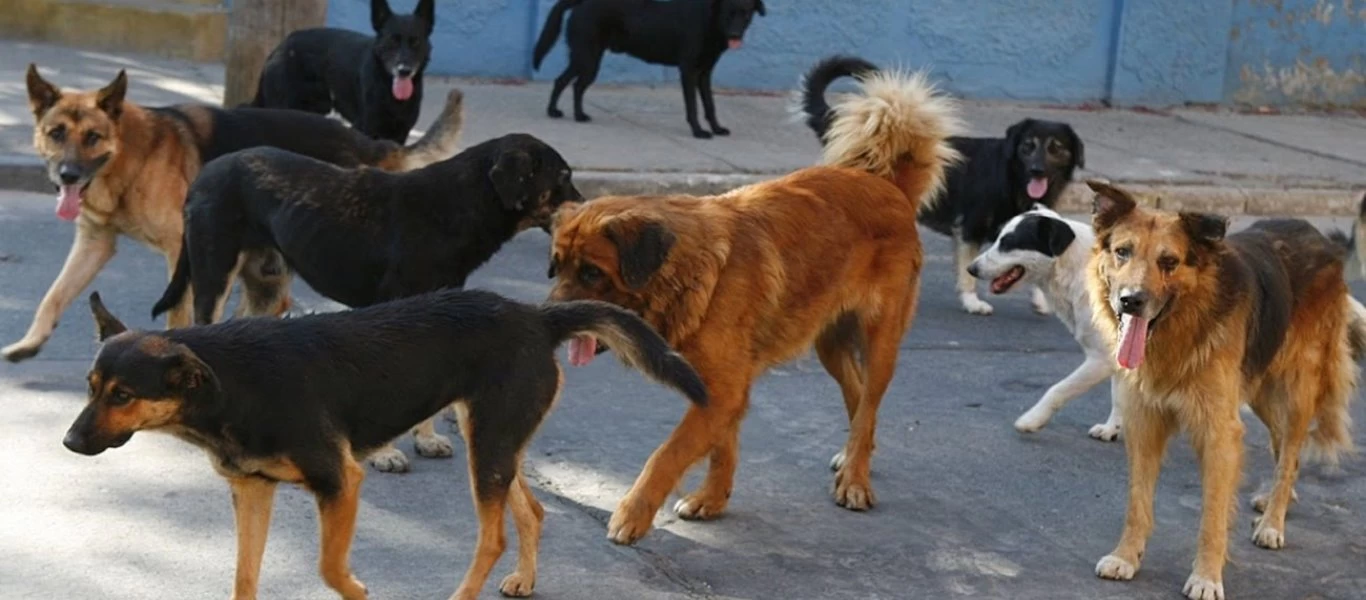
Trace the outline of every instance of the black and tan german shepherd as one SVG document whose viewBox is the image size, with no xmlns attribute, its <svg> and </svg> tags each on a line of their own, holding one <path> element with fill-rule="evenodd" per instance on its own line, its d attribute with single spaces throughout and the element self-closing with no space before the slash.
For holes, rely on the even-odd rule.
<svg viewBox="0 0 1366 600">
<path fill-rule="evenodd" d="M 510 506 L 518 537 L 518 562 L 500 588 L 506 596 L 528 596 L 533 592 L 543 512 L 520 471 L 523 450 L 560 393 L 564 377 L 553 354 L 565 339 L 604 341 L 626 363 L 702 405 L 707 401 L 706 388 L 693 368 L 641 319 L 609 304 L 591 301 L 526 305 L 483 291 L 446 290 L 359 309 L 287 319 L 238 319 L 220 324 L 158 332 L 128 330 L 92 293 L 90 301 L 102 346 L 88 374 L 89 402 L 67 432 L 63 444 L 74 452 L 91 456 L 124 444 L 138 431 L 164 431 L 205 450 L 232 490 L 239 546 L 233 598 L 254 598 L 277 483 L 298 483 L 317 496 L 321 529 L 320 572 L 325 583 L 346 599 L 365 599 L 367 590 L 353 574 L 348 562 L 364 471 L 357 460 L 453 402 L 467 450 L 470 479 L 480 525 L 475 556 L 453 599 L 475 600 L 505 545 L 504 512 Z"/>
</svg>

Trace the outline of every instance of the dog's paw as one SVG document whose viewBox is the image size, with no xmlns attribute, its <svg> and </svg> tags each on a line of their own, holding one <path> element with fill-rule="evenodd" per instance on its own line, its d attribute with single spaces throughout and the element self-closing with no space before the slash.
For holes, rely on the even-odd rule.
<svg viewBox="0 0 1366 600">
<path fill-rule="evenodd" d="M 1265 512 L 1267 506 L 1270 500 L 1271 492 L 1263 492 L 1255 495 L 1251 502 L 1252 506 L 1255 511 L 1260 513 Z M 1298 495 L 1296 491 L 1292 489 L 1291 494 L 1291 503 L 1295 503 L 1298 502 Z"/>
<path fill-rule="evenodd" d="M 450 439 L 444 436 L 438 435 L 427 436 L 414 434 L 414 440 L 415 450 L 421 456 L 428 458 L 441 458 L 452 457 L 454 450 L 453 445 Z"/>
<path fill-rule="evenodd" d="M 1032 294 L 1032 298 L 1031 302 L 1034 312 L 1040 315 L 1049 315 L 1053 314 L 1053 310 L 1046 297 L 1039 288 L 1035 288 Z"/>
<path fill-rule="evenodd" d="M 717 125 L 713 125 L 711 129 L 713 134 L 717 136 L 726 136 L 730 135 L 731 131 L 727 128 Z"/>
<path fill-rule="evenodd" d="M 1121 425 L 1105 423 L 1094 425 L 1088 432 L 1090 437 L 1102 441 L 1113 441 L 1119 438 L 1121 431 Z"/>
<path fill-rule="evenodd" d="M 970 314 L 983 315 L 992 315 L 994 310 L 992 306 L 974 295 L 968 294 L 964 294 L 961 298 L 963 309 Z"/>
<path fill-rule="evenodd" d="M 528 597 L 532 595 L 535 583 L 535 577 L 526 575 L 520 572 L 513 572 L 503 579 L 500 585 L 500 592 L 503 596 L 510 597 Z"/>
<path fill-rule="evenodd" d="M 410 468 L 408 459 L 401 450 L 391 447 L 387 447 L 374 452 L 370 455 L 367 460 L 374 468 L 382 472 L 395 473 L 401 473 L 408 472 Z"/>
<path fill-rule="evenodd" d="M 653 515 L 643 504 L 628 497 L 624 499 L 610 518 L 608 526 L 608 537 L 612 542 L 622 545 L 630 545 L 637 541 L 647 534 L 652 527 Z"/>
<path fill-rule="evenodd" d="M 1018 431 L 1024 433 L 1031 433 L 1036 432 L 1043 428 L 1048 422 L 1053 414 L 1045 407 L 1036 406 L 1019 417 L 1014 423 L 1014 428 Z"/>
<path fill-rule="evenodd" d="M 551 118 L 558 119 L 564 116 L 564 112 L 557 108 L 552 107 L 547 109 L 547 115 Z"/>
<path fill-rule="evenodd" d="M 576 113 L 574 117 L 576 122 L 582 123 L 591 122 L 592 118 L 585 113 Z"/>
<path fill-rule="evenodd" d="M 1285 544 L 1284 533 L 1280 529 L 1268 526 L 1266 522 L 1266 517 L 1254 517 L 1252 540 L 1256 546 L 1266 549 L 1273 550 L 1282 549 Z"/>
<path fill-rule="evenodd" d="M 837 505 L 852 511 L 865 511 L 871 509 L 876 501 L 871 485 L 866 476 L 858 477 L 854 476 L 849 468 L 843 466 L 836 474 L 833 489 L 833 495 Z"/>
<path fill-rule="evenodd" d="M 7 361 L 15 363 L 31 358 L 37 355 L 41 348 L 41 342 L 35 343 L 24 340 L 20 341 L 5 347 L 0 352 Z"/>
<path fill-rule="evenodd" d="M 1103 579 L 1127 581 L 1133 579 L 1137 571 L 1137 566 L 1112 554 L 1104 556 L 1097 564 L 1095 570 L 1097 575 Z"/>
<path fill-rule="evenodd" d="M 1196 574 L 1192 574 L 1185 583 L 1183 587 L 1183 592 L 1189 600 L 1224 600 L 1225 596 L 1223 586 L 1221 581 L 1214 581 Z"/>
<path fill-rule="evenodd" d="M 830 470 L 837 473 L 841 468 L 842 469 L 846 461 L 846 452 L 842 449 L 834 455 L 832 457 L 829 464 Z"/>
<path fill-rule="evenodd" d="M 727 498 L 723 497 L 718 498 L 708 497 L 701 492 L 697 492 L 680 499 L 675 503 L 673 510 L 681 518 L 688 520 L 709 520 L 720 516 L 724 511 L 727 505 Z"/>
<path fill-rule="evenodd" d="M 714 136 L 712 134 L 704 130 L 700 129 L 693 129 L 692 132 L 693 137 L 700 139 L 710 139 Z"/>
</svg>

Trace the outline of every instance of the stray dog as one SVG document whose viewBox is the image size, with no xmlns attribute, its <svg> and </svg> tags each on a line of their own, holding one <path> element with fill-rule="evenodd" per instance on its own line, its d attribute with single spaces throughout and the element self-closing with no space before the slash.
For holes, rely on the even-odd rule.
<svg viewBox="0 0 1366 600">
<path fill-rule="evenodd" d="M 1183 593 L 1193 600 L 1222 600 L 1229 523 L 1242 470 L 1244 428 L 1238 411 L 1244 399 L 1268 429 L 1277 466 L 1271 491 L 1253 498 L 1253 507 L 1263 514 L 1253 521 L 1253 543 L 1267 549 L 1283 548 L 1286 510 L 1294 499 L 1302 446 L 1331 461 L 1351 447 L 1349 403 L 1359 382 L 1357 363 L 1366 347 L 1366 309 L 1349 295 L 1344 276 L 1345 236 L 1326 237 L 1302 219 L 1261 220 L 1246 230 L 1226 236 L 1226 218 L 1198 213 L 1175 213 L 1141 208 L 1125 190 L 1088 180 L 1096 194 L 1094 220 L 1097 240 L 1087 277 L 1097 324 L 1115 355 L 1129 465 L 1129 501 L 1123 532 L 1117 547 L 1095 566 L 1101 578 L 1127 580 L 1137 573 L 1153 523 L 1153 496 L 1168 437 L 1179 430 L 1188 432 L 1200 462 L 1203 495 L 1198 551 Z"/>
<path fill-rule="evenodd" d="M 423 91 L 423 74 L 430 58 L 431 45 L 429 39 L 434 27 L 434 0 L 419 0 L 413 14 L 393 15 L 386 0 L 371 0 L 371 18 L 375 36 L 334 28 L 313 28 L 291 32 L 268 57 L 263 68 L 253 106 L 302 110 L 327 115 L 334 109 L 354 127 L 369 136 L 404 144 L 418 119 Z"/>
<path fill-rule="evenodd" d="M 877 410 L 895 372 L 899 344 L 915 314 L 923 256 L 915 216 L 941 184 L 944 165 L 956 156 L 945 140 L 958 126 L 952 101 L 936 93 L 920 74 L 880 73 L 862 81 L 864 95 L 837 106 L 823 165 L 714 196 L 606 197 L 562 210 L 554 227 L 550 273 L 556 278 L 550 297 L 555 300 L 600 299 L 631 309 L 650 323 L 699 370 L 713 400 L 705 407 L 691 408 L 668 439 L 654 453 L 609 521 L 609 538 L 618 543 L 632 543 L 649 531 L 654 515 L 691 465 L 710 456 L 710 466 L 701 488 L 678 501 L 673 510 L 684 519 L 710 519 L 722 514 L 730 497 L 738 458 L 738 437 L 751 386 L 768 368 L 795 358 L 812 347 L 840 387 L 849 420 L 849 440 L 832 461 L 835 503 L 851 510 L 867 510 L 875 504 L 869 475 Z"/>
<path fill-rule="evenodd" d="M 568 19 L 566 39 L 569 49 L 569 64 L 555 80 L 547 109 L 549 117 L 559 118 L 564 115 L 558 108 L 558 99 L 570 82 L 574 83 L 574 117 L 579 123 L 592 120 L 583 110 L 583 93 L 595 81 L 604 52 L 625 53 L 651 64 L 678 67 L 685 101 L 686 118 L 694 137 L 701 139 L 729 135 L 730 131 L 721 125 L 716 116 L 711 84 L 713 69 L 726 49 L 740 49 L 746 30 L 755 14 L 762 16 L 767 13 L 761 0 L 560 0 L 550 10 L 534 50 L 533 68 L 538 69 L 560 35 L 565 11 L 574 8 Z M 711 133 L 701 128 L 697 118 L 695 98 L 699 92 Z"/>
<path fill-rule="evenodd" d="M 945 187 L 945 196 L 920 215 L 920 222 L 935 231 L 953 239 L 955 251 L 956 288 L 965 311 L 988 316 L 994 309 L 976 294 L 976 280 L 966 272 L 967 267 L 983 246 L 994 238 L 1007 221 L 1038 203 L 1052 208 L 1078 168 L 1084 167 L 1084 144 L 1070 126 L 1064 123 L 1025 118 L 1011 126 L 1003 138 L 954 137 L 949 142 L 965 159 L 949 169 Z M 877 67 L 860 58 L 835 56 L 818 63 L 804 78 L 796 110 L 806 115 L 806 123 L 824 142 L 832 117 L 823 94 L 832 81 L 844 76 L 861 78 L 878 71 Z M 1043 291 L 1036 287 L 1033 291 L 1033 306 L 1040 315 L 1050 313 Z"/>
<path fill-rule="evenodd" d="M 521 230 L 547 224 L 551 213 L 564 202 L 580 202 L 583 198 L 573 184 L 569 166 L 553 148 L 527 134 L 510 134 L 472 147 L 454 157 L 408 173 L 392 174 L 372 169 L 347 169 L 273 148 L 256 148 L 228 155 L 208 163 L 191 188 L 185 210 L 185 237 L 174 276 L 152 311 L 154 318 L 179 303 L 192 283 L 196 324 L 219 320 L 239 253 L 279 250 L 288 266 L 321 295 L 351 307 L 362 307 L 447 287 L 462 288 L 468 275 L 488 260 L 503 244 Z M 451 440 L 436 434 L 430 418 L 415 431 L 417 453 L 434 458 L 452 455 Z M 410 465 L 402 452 L 390 445 L 371 455 L 371 463 L 382 471 L 406 471 Z"/>
<path fill-rule="evenodd" d="M 967 272 L 976 278 L 990 282 L 989 287 L 993 294 L 1004 294 L 1020 283 L 1027 283 L 1042 291 L 1055 316 L 1064 324 L 1085 353 L 1085 361 L 1065 378 L 1049 388 L 1038 402 L 1015 421 L 1014 427 L 1021 432 L 1035 432 L 1045 426 L 1055 413 L 1069 402 L 1111 376 L 1115 369 L 1111 351 L 1094 323 L 1086 276 L 1094 241 L 1094 233 L 1090 225 L 1065 218 L 1043 205 L 1037 205 L 1030 210 L 1007 221 L 996 241 L 967 267 Z M 1111 441 L 1119 437 L 1122 421 L 1118 395 L 1112 390 L 1112 403 L 1110 415 L 1106 422 L 1092 427 L 1088 434 L 1097 440 Z"/>
<path fill-rule="evenodd" d="M 238 555 L 233 599 L 255 598 L 277 483 L 300 484 L 317 497 L 321 533 L 320 572 L 325 583 L 347 600 L 367 598 L 366 588 L 351 572 L 349 557 L 364 472 L 357 460 L 454 401 L 467 451 L 469 476 L 480 527 L 474 558 L 453 599 L 474 600 L 505 547 L 504 512 L 510 506 L 518 537 L 518 565 L 500 584 L 503 595 L 523 597 L 533 593 L 543 512 L 520 471 L 524 448 L 559 395 L 564 378 L 553 353 L 564 340 L 602 337 L 624 362 L 702 405 L 707 393 L 696 372 L 639 318 L 605 303 L 583 302 L 528 306 L 487 292 L 447 290 L 361 309 L 287 319 L 240 319 L 222 324 L 158 332 L 130 331 L 92 294 L 90 301 L 102 346 L 88 375 L 89 402 L 67 431 L 63 444 L 71 451 L 90 456 L 124 445 L 138 430 L 167 432 L 204 450 L 231 487 L 237 527 Z"/>
<path fill-rule="evenodd" d="M 34 145 L 58 191 L 57 217 L 76 222 L 76 236 L 62 270 L 45 295 L 24 338 L 2 349 L 6 360 L 19 361 L 36 355 L 53 331 L 61 314 L 111 259 L 120 233 L 152 247 L 167 258 L 168 275 L 180 253 L 186 192 L 204 163 L 229 152 L 256 146 L 275 146 L 342 166 L 370 165 L 389 171 L 410 170 L 454 155 L 462 123 L 463 95 L 453 90 L 442 113 L 421 140 L 408 147 L 369 139 L 336 120 L 295 111 L 248 108 L 225 110 L 201 104 L 146 109 L 126 100 L 127 78 L 122 70 L 110 85 L 93 92 L 63 92 L 42 78 L 33 64 L 26 75 L 29 101 L 35 119 Z M 247 255 L 240 270 L 245 292 L 242 314 L 279 314 L 288 308 L 287 281 L 280 276 L 280 257 L 273 252 Z M 188 303 L 175 307 L 167 321 L 171 327 L 189 324 Z"/>
</svg>

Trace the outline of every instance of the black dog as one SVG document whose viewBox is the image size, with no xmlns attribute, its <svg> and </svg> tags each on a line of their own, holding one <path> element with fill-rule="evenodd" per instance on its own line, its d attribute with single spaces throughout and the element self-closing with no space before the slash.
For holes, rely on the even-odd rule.
<svg viewBox="0 0 1366 600">
<path fill-rule="evenodd" d="M 330 28 L 304 29 L 292 33 L 267 57 L 253 106 L 303 110 L 326 115 L 334 109 L 355 128 L 372 137 L 404 143 L 418 118 L 423 90 L 422 76 L 429 59 L 431 47 L 429 39 L 434 26 L 434 0 L 419 0 L 415 11 L 408 15 L 393 15 L 386 0 L 371 0 L 371 14 L 375 37 L 352 31 Z"/>
<path fill-rule="evenodd" d="M 234 153 L 209 162 L 191 187 L 185 207 L 185 238 L 172 280 L 153 309 L 154 317 L 180 302 L 192 283 L 195 323 L 206 324 L 218 320 L 240 252 L 277 249 L 287 265 L 320 294 L 351 307 L 360 307 L 448 287 L 462 288 L 468 276 L 519 231 L 535 226 L 548 228 L 552 212 L 563 203 L 583 201 L 572 181 L 570 167 L 554 149 L 528 134 L 512 134 L 476 145 L 448 160 L 396 176 L 373 169 L 349 170 L 280 150 L 261 148 Z M 451 456 L 451 440 L 437 434 L 429 419 L 415 431 L 417 453 L 431 457 Z M 392 446 L 373 454 L 371 464 L 383 471 L 407 471 L 409 464 L 402 452 Z"/>
<path fill-rule="evenodd" d="M 452 598 L 474 600 L 505 547 L 504 513 L 510 507 L 519 537 L 517 567 L 500 585 L 504 596 L 529 596 L 535 585 L 537 553 L 544 513 L 520 471 L 524 448 L 559 395 L 563 377 L 553 353 L 564 340 L 572 338 L 582 347 L 601 337 L 627 363 L 700 405 L 707 402 L 706 388 L 694 369 L 640 318 L 607 303 L 586 301 L 529 306 L 487 292 L 446 290 L 368 308 L 289 319 L 241 319 L 222 324 L 158 332 L 130 331 L 92 294 L 90 301 L 103 345 L 88 375 L 88 404 L 72 424 L 62 443 L 73 452 L 92 456 L 124 444 L 138 431 L 165 431 L 203 449 L 231 487 L 237 527 L 238 559 L 233 598 L 255 598 L 275 488 L 281 482 L 301 485 L 316 495 L 320 518 L 322 579 L 346 600 L 364 599 L 367 591 L 350 569 L 349 555 L 364 472 L 357 460 L 453 402 L 457 405 L 479 525 L 478 542 L 470 568 Z"/>
<path fill-rule="evenodd" d="M 1052 208 L 1077 169 L 1084 166 L 1084 144 L 1072 128 L 1064 123 L 1031 119 L 1025 119 L 1009 127 L 1004 138 L 951 137 L 948 141 L 965 159 L 947 169 L 944 193 L 935 204 L 920 213 L 919 221 L 933 230 L 954 239 L 958 294 L 965 310 L 975 314 L 990 314 L 993 308 L 976 294 L 976 280 L 967 273 L 967 266 L 977 255 L 981 247 L 991 242 L 1008 221 L 1037 203 Z M 823 95 L 834 80 L 844 76 L 863 77 L 879 70 L 876 66 L 860 58 L 837 56 L 820 61 L 806 76 L 802 87 L 801 110 L 807 116 L 806 123 L 823 140 L 833 114 Z M 1039 313 L 1047 313 L 1050 309 L 1041 292 L 1034 289 L 1034 306 Z"/>
<path fill-rule="evenodd" d="M 553 119 L 564 116 L 557 106 L 560 94 L 570 82 L 574 81 L 574 117 L 579 122 L 590 121 L 583 109 L 583 94 L 596 78 L 604 52 L 625 53 L 653 64 L 679 67 L 687 118 L 694 137 L 706 139 L 715 135 L 729 135 L 729 130 L 721 126 L 716 117 L 711 85 L 712 72 L 722 53 L 728 49 L 738 49 L 754 14 L 765 15 L 763 0 L 673 0 L 665 2 L 654 0 L 559 0 L 550 10 L 534 51 L 533 66 L 537 69 L 560 35 L 564 11 L 574 8 L 568 19 L 569 65 L 555 80 L 547 111 Z M 696 117 L 695 96 L 698 91 L 712 133 L 703 130 Z"/>
</svg>

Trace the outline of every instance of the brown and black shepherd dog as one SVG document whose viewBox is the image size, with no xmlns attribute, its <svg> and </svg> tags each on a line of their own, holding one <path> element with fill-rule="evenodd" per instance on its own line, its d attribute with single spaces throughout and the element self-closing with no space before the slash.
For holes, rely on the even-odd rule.
<svg viewBox="0 0 1366 600">
<path fill-rule="evenodd" d="M 1349 404 L 1358 383 L 1357 363 L 1366 342 L 1366 309 L 1349 295 L 1343 271 L 1348 251 L 1345 235 L 1325 236 L 1302 219 L 1261 220 L 1243 231 L 1226 236 L 1226 218 L 1196 213 L 1144 209 L 1124 190 L 1091 180 L 1088 184 L 1096 192 L 1094 218 L 1097 241 L 1087 276 L 1097 325 L 1115 348 L 1129 468 L 1129 501 L 1123 532 L 1117 547 L 1095 566 L 1101 578 L 1129 580 L 1137 573 L 1152 528 L 1155 486 L 1168 439 L 1177 431 L 1187 431 L 1200 462 L 1203 496 L 1198 548 L 1192 572 L 1182 591 L 1194 600 L 1222 600 L 1228 530 L 1243 463 L 1243 427 L 1238 410 L 1244 400 L 1268 429 L 1277 466 L 1270 490 L 1253 498 L 1253 507 L 1262 513 L 1253 523 L 1253 543 L 1275 550 L 1284 547 L 1286 510 L 1292 501 L 1303 448 L 1330 461 L 1351 448 Z"/>
<path fill-rule="evenodd" d="M 958 157 L 945 140 L 959 128 L 952 101 L 938 94 L 922 75 L 880 72 L 860 82 L 862 93 L 838 104 L 822 165 L 716 196 L 603 197 L 557 214 L 550 269 L 557 279 L 550 295 L 552 300 L 601 299 L 628 308 L 649 322 L 698 369 L 711 394 L 711 404 L 691 407 L 667 441 L 656 450 L 610 520 L 608 536 L 617 543 L 632 543 L 647 533 L 656 512 L 690 466 L 709 455 L 711 465 L 701 488 L 677 502 L 673 510 L 685 519 L 709 519 L 722 514 L 731 495 L 738 458 L 738 435 L 752 383 L 768 369 L 814 347 L 822 363 L 840 385 L 850 424 L 849 440 L 833 461 L 835 502 L 851 510 L 866 510 L 875 504 L 869 478 L 877 410 L 894 374 L 899 344 L 915 314 L 923 255 L 915 218 L 941 188 L 945 165 Z M 570 341 L 571 363 L 588 359 L 595 350 L 590 339 Z"/>
<path fill-rule="evenodd" d="M 337 120 L 298 111 L 254 108 L 225 109 L 192 104 L 147 109 L 125 99 L 128 81 L 122 70 L 106 88 L 86 92 L 63 91 L 41 77 L 35 64 L 27 72 L 28 101 L 35 119 L 34 147 L 46 164 L 49 179 L 58 189 L 57 216 L 76 223 L 76 236 L 62 270 L 45 295 L 24 338 L 0 350 L 5 359 L 16 362 L 36 355 L 54 330 L 62 313 L 112 258 L 120 233 L 150 246 L 166 257 L 169 278 L 181 249 L 184 197 L 201 167 L 212 158 L 254 146 L 273 146 L 346 167 L 368 165 L 391 171 L 412 170 L 454 155 L 462 123 L 463 94 L 453 89 L 442 113 L 422 139 L 408 147 L 371 139 Z M 240 277 L 245 288 L 239 315 L 279 315 L 289 307 L 289 275 L 277 253 L 270 251 L 244 254 Z M 189 325 L 189 298 L 168 315 L 168 327 Z"/>
</svg>

